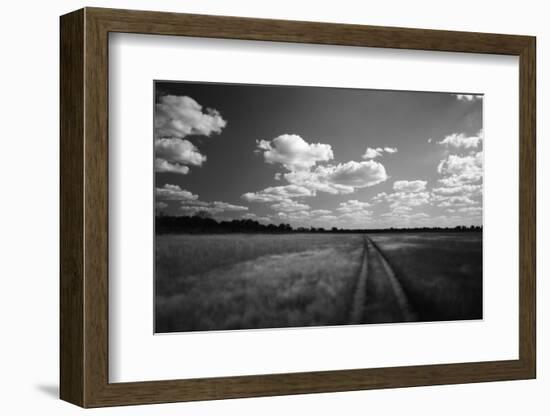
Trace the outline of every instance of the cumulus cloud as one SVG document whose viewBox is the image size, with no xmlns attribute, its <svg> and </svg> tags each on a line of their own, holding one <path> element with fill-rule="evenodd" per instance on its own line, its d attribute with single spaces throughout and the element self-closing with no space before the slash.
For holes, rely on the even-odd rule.
<svg viewBox="0 0 550 416">
<path fill-rule="evenodd" d="M 203 107 L 190 97 L 184 96 L 165 95 L 160 97 L 155 106 L 154 133 L 155 139 L 155 171 L 182 174 L 187 174 L 190 166 L 200 166 L 207 160 L 195 145 L 184 138 L 190 135 L 210 136 L 214 133 L 220 133 L 226 125 L 226 121 L 221 116 L 217 110 L 207 109 L 203 111 Z"/>
<path fill-rule="evenodd" d="M 427 192 L 394 192 L 386 196 L 386 201 L 390 203 L 390 208 L 394 208 L 402 206 L 414 207 L 430 203 L 430 194 Z"/>
<path fill-rule="evenodd" d="M 275 174 L 275 180 L 285 180 L 289 185 L 269 187 L 257 192 L 248 192 L 242 195 L 243 199 L 250 202 L 274 203 L 270 207 L 278 212 L 276 217 L 292 222 L 304 224 L 307 220 L 312 224 L 323 224 L 328 227 L 330 221 L 342 221 L 353 222 L 363 221 L 373 213 L 365 208 L 368 204 L 353 200 L 343 203 L 337 208 L 338 216 L 334 215 L 331 210 L 310 210 L 310 206 L 303 202 L 299 198 L 316 196 L 319 191 L 336 195 L 353 193 L 357 189 L 373 186 L 386 180 L 388 176 L 383 165 L 373 160 L 367 160 L 359 162 L 353 161 L 335 164 L 327 163 L 334 158 L 331 146 L 319 143 L 309 144 L 299 136 L 284 134 L 270 141 L 263 140 L 258 142 L 257 153 L 261 153 L 267 163 L 282 165 L 288 172 Z M 395 153 L 397 148 L 380 148 L 380 152 Z"/>
<path fill-rule="evenodd" d="M 264 140 L 258 141 L 258 148 L 263 153 L 264 159 L 267 163 L 274 164 L 278 163 L 283 165 L 287 169 L 291 171 L 308 169 L 314 166 L 318 162 L 331 160 L 334 156 L 330 145 L 318 143 L 307 143 L 301 136 L 294 134 L 283 134 L 270 141 Z"/>
<path fill-rule="evenodd" d="M 354 192 L 354 187 L 329 182 L 322 172 L 318 170 L 312 171 L 297 171 L 284 174 L 284 177 L 289 183 L 294 184 L 312 191 L 312 195 L 316 195 L 317 191 L 333 194 L 346 194 Z"/>
<path fill-rule="evenodd" d="M 409 214 L 405 212 L 398 212 L 394 210 L 395 211 L 388 212 L 384 214 L 382 214 L 382 218 L 383 217 L 389 218 L 387 217 L 394 218 L 400 220 L 401 220 L 405 223 L 407 223 L 411 221 L 409 220 L 427 219 L 431 217 L 427 214 L 422 212 Z"/>
<path fill-rule="evenodd" d="M 351 161 L 337 165 L 319 166 L 316 170 L 317 175 L 322 179 L 326 181 L 337 185 L 350 186 L 354 188 L 362 188 L 372 186 L 388 179 L 384 166 L 380 163 L 370 160 L 361 162 Z"/>
<path fill-rule="evenodd" d="M 382 147 L 375 148 L 367 147 L 366 152 L 362 155 L 362 159 L 368 160 L 369 159 L 374 159 L 374 158 L 382 156 L 384 152 L 392 154 L 397 152 L 398 150 L 397 148 L 387 147 L 382 148 Z"/>
<path fill-rule="evenodd" d="M 304 187 L 313 191 L 319 191 L 334 194 L 346 194 L 354 192 L 358 188 L 370 187 L 388 179 L 384 166 L 380 163 L 370 160 L 368 161 L 358 162 L 352 161 L 335 165 L 321 165 L 310 171 L 302 171 L 290 172 L 284 175 L 285 179 L 290 183 Z"/>
<path fill-rule="evenodd" d="M 458 212 L 462 213 L 466 213 L 472 215 L 473 215 L 481 214 L 483 208 L 478 206 L 476 207 L 468 206 L 470 207 L 463 207 L 458 209 Z"/>
<path fill-rule="evenodd" d="M 457 186 L 468 184 L 473 184 L 480 181 L 483 173 L 482 166 L 483 152 L 477 152 L 477 153 L 464 156 L 454 155 L 450 155 L 439 163 L 437 170 L 441 174 L 447 175 L 447 177 L 438 181 L 448 187 Z"/>
<path fill-rule="evenodd" d="M 437 195 L 443 195 L 448 196 L 466 194 L 476 195 L 481 194 L 482 185 L 459 184 L 456 186 L 448 187 L 444 187 L 432 188 L 432 192 Z"/>
<path fill-rule="evenodd" d="M 377 157 L 382 156 L 382 153 L 383 149 L 381 148 L 376 148 L 378 149 L 367 147 L 366 151 L 365 152 L 362 156 L 363 159 L 373 159 Z"/>
<path fill-rule="evenodd" d="M 306 204 L 301 203 L 291 200 L 283 200 L 275 204 L 271 205 L 271 208 L 275 210 L 284 212 L 299 211 L 309 210 L 310 206 Z"/>
<path fill-rule="evenodd" d="M 481 100 L 483 96 L 484 95 L 472 94 L 454 94 L 457 100 L 462 101 L 470 101 L 468 102 L 474 101 Z"/>
<path fill-rule="evenodd" d="M 314 192 L 304 186 L 290 185 L 270 187 L 258 192 L 249 192 L 242 195 L 243 199 L 250 202 L 277 202 L 294 198 L 300 197 L 313 196 Z"/>
<path fill-rule="evenodd" d="M 171 184 L 166 184 L 162 187 L 157 187 L 155 191 L 157 200 L 156 205 L 157 208 L 165 208 L 168 206 L 165 201 L 178 201 L 180 204 L 180 210 L 184 212 L 187 215 L 192 215 L 198 212 L 207 212 L 211 214 L 216 214 L 228 211 L 247 211 L 249 207 L 236 205 L 220 201 L 207 202 L 199 200 L 199 196 L 187 190 L 181 188 L 180 186 Z"/>
<path fill-rule="evenodd" d="M 394 191 L 415 192 L 419 192 L 425 190 L 427 181 L 419 180 L 414 180 L 410 181 L 406 180 L 402 180 L 394 182 L 393 187 Z"/>
<path fill-rule="evenodd" d="M 310 211 L 310 214 L 313 216 L 326 216 L 332 214 L 332 211 L 330 210 L 322 209 L 319 209 L 315 210 Z"/>
<path fill-rule="evenodd" d="M 468 137 L 462 133 L 455 133 L 444 137 L 446 138 L 436 143 L 456 148 L 463 148 L 467 149 L 471 148 L 475 148 L 481 143 L 482 139 L 481 133 L 480 135 Z"/>
<path fill-rule="evenodd" d="M 412 214 L 411 212 L 414 208 L 429 204 L 431 201 L 429 192 L 422 191 L 416 192 L 398 191 L 389 194 L 384 192 L 377 194 L 373 199 L 373 203 L 387 203 L 390 210 L 382 215 L 387 218 L 392 217 L 400 217 L 400 219 L 410 219 Z"/>
<path fill-rule="evenodd" d="M 198 199 L 198 195 L 194 194 L 191 192 L 183 189 L 176 185 L 169 184 L 165 184 L 162 188 L 156 188 L 156 197 L 161 200 L 170 201 L 194 201 Z"/>
<path fill-rule="evenodd" d="M 368 212 L 368 208 L 371 207 L 371 203 L 355 200 L 348 200 L 348 201 L 340 203 L 336 210 L 341 213 L 345 213 Z"/>
<path fill-rule="evenodd" d="M 169 172 L 187 174 L 189 170 L 187 165 L 200 166 L 206 161 L 206 156 L 202 155 L 192 143 L 185 139 L 169 138 L 155 139 L 155 170 L 158 172 Z"/>
<path fill-rule="evenodd" d="M 203 112 L 203 107 L 192 98 L 187 96 L 164 95 L 160 97 L 158 102 L 155 106 L 155 133 L 157 138 L 184 138 L 190 135 L 196 135 L 209 136 L 214 133 L 220 133 L 227 123 L 216 109 L 206 108 Z"/>
<path fill-rule="evenodd" d="M 183 213 L 187 215 L 191 215 L 195 214 L 199 212 L 206 212 L 213 215 L 218 214 L 229 211 L 235 212 L 242 211 L 247 211 L 248 207 L 238 205 L 234 205 L 229 203 L 219 201 L 209 202 L 197 201 L 199 202 L 183 202 L 180 209 Z"/>
<path fill-rule="evenodd" d="M 189 169 L 187 166 L 176 163 L 171 163 L 165 160 L 156 157 L 154 167 L 155 165 L 155 171 L 157 172 L 185 174 L 189 173 Z"/>
<path fill-rule="evenodd" d="M 458 196 L 437 196 L 433 198 L 433 202 L 434 201 L 438 207 L 457 207 L 476 204 L 476 201 L 472 200 L 469 196 L 465 195 L 460 195 Z"/>
<path fill-rule="evenodd" d="M 482 185 L 482 151 L 464 156 L 454 155 L 450 155 L 445 159 L 441 161 L 438 167 L 438 172 L 446 176 L 437 181 L 443 186 L 437 187 L 432 189 L 432 200 L 438 207 L 457 208 L 481 203 Z M 466 211 L 455 211 L 458 213 L 463 213 Z"/>
</svg>

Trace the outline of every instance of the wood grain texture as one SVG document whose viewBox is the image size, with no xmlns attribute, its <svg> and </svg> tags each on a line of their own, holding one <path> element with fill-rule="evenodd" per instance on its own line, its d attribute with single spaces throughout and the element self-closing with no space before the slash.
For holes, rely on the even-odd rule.
<svg viewBox="0 0 550 416">
<path fill-rule="evenodd" d="M 536 41 L 533 37 L 530 43 L 523 49 L 520 55 L 520 141 L 519 145 L 520 161 L 520 184 L 519 188 L 520 202 L 519 212 L 520 220 L 519 228 L 520 244 L 519 275 L 520 287 L 519 293 L 520 317 L 519 321 L 520 359 L 528 369 L 531 377 L 536 378 Z"/>
<path fill-rule="evenodd" d="M 90 407 L 310 393 L 534 378 L 536 373 L 535 296 L 535 200 L 535 41 L 533 37 L 489 34 L 255 19 L 107 9 L 87 8 L 61 17 L 61 398 L 84 407 Z M 108 47 L 108 32 L 116 32 L 306 43 L 514 55 L 520 56 L 520 268 L 519 272 L 520 314 L 519 360 L 282 374 L 128 383 L 108 383 Z"/>
<path fill-rule="evenodd" d="M 84 234 L 83 229 L 83 173 L 84 169 L 83 146 L 84 121 L 83 106 L 84 81 L 83 77 L 84 61 L 84 11 L 78 11 L 61 19 L 60 26 L 61 35 L 60 40 L 60 164 L 60 397 L 65 400 L 82 406 L 84 404 L 83 379 L 85 372 L 83 356 L 84 344 L 84 321 L 83 306 L 84 302 L 83 273 Z"/>
</svg>

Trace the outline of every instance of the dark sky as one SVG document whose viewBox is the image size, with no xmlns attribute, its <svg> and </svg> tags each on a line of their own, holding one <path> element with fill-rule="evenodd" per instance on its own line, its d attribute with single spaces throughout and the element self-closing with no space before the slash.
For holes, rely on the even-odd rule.
<svg viewBox="0 0 550 416">
<path fill-rule="evenodd" d="M 383 227 L 398 226 L 445 226 L 481 224 L 482 96 L 443 93 L 304 87 L 156 81 L 155 86 L 155 127 L 157 210 L 172 215 L 189 215 L 201 210 L 221 219 L 254 218 L 264 222 L 288 222 L 295 226 Z"/>
</svg>

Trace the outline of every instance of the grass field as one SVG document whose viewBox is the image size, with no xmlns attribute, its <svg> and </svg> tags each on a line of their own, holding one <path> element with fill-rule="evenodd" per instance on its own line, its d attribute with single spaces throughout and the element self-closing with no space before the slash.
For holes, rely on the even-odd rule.
<svg viewBox="0 0 550 416">
<path fill-rule="evenodd" d="M 482 318 L 482 232 L 467 232 L 465 233 L 432 233 L 370 234 L 371 239 L 376 243 L 394 269 L 418 314 L 421 321 L 478 319 Z"/>
<path fill-rule="evenodd" d="M 156 235 L 155 318 L 156 332 L 177 332 L 182 331 L 338 325 L 347 323 L 363 255 L 363 234 L 240 234 L 194 235 Z M 463 233 L 429 233 L 369 234 L 395 271 L 421 320 L 481 319 L 481 233 Z"/>
<path fill-rule="evenodd" d="M 156 236 L 156 332 L 326 325 L 345 323 L 348 309 L 348 301 L 353 292 L 362 252 L 361 236 L 301 234 L 261 235 L 248 234 L 228 234 L 224 235 L 170 235 Z"/>
</svg>

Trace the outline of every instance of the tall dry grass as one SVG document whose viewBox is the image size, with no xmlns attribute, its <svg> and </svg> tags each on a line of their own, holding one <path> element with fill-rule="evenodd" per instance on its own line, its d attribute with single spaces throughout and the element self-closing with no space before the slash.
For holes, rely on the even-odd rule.
<svg viewBox="0 0 550 416">
<path fill-rule="evenodd" d="M 345 324 L 362 252 L 362 237 L 358 235 L 325 235 L 303 234 L 281 235 L 234 235 L 167 235 L 157 236 L 156 249 L 155 319 L 157 332 L 216 330 L 323 325 Z"/>
<path fill-rule="evenodd" d="M 427 233 L 375 234 L 369 235 L 382 251 L 394 269 L 421 321 L 482 319 L 483 280 L 482 275 L 482 232 L 465 232 L 463 233 Z"/>
</svg>

